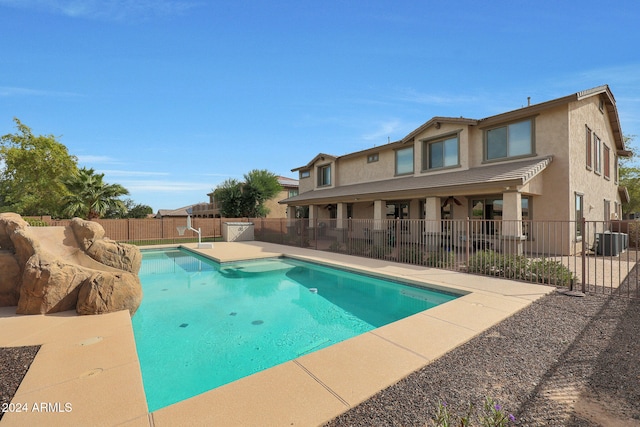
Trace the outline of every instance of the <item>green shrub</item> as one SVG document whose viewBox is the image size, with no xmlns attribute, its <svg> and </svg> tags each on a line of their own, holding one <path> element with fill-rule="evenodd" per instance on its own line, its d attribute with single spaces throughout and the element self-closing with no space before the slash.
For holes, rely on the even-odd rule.
<svg viewBox="0 0 640 427">
<path fill-rule="evenodd" d="M 469 260 L 467 271 L 473 273 L 496 276 L 505 278 L 543 283 L 558 286 L 569 286 L 575 278 L 572 272 L 565 266 L 561 262 L 544 258 L 540 259 L 530 259 L 521 255 L 499 254 L 493 251 L 480 251 L 473 255 Z"/>
<path fill-rule="evenodd" d="M 26 217 L 27 218 L 23 218 L 30 226 L 39 227 L 45 227 L 49 225 L 47 222 L 37 219 L 30 218 Z"/>
<path fill-rule="evenodd" d="M 404 247 L 400 249 L 399 260 L 400 262 L 412 264 L 417 264 L 421 265 L 425 263 L 424 262 L 425 255 L 423 251 L 415 247 L 411 246 L 412 247 Z"/>
<path fill-rule="evenodd" d="M 430 267 L 441 268 L 452 268 L 455 264 L 455 255 L 453 252 L 445 251 L 441 249 L 435 252 L 430 252 L 426 260 L 426 265 Z"/>
<path fill-rule="evenodd" d="M 332 242 L 330 246 L 329 247 L 329 251 L 334 252 L 339 252 L 342 250 L 342 246 L 339 242 L 335 241 L 337 242 Z"/>
</svg>

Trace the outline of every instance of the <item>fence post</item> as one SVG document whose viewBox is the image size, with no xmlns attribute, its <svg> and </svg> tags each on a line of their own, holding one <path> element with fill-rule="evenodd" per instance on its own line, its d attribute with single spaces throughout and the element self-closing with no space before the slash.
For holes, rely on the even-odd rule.
<svg viewBox="0 0 640 427">
<path fill-rule="evenodd" d="M 582 278 L 581 283 L 582 281 L 582 290 L 581 288 L 582 293 L 586 293 L 586 261 L 587 263 L 586 254 L 586 240 L 587 235 L 586 228 L 586 221 L 583 216 L 580 221 L 581 221 L 582 239 L 582 248 L 581 252 L 582 252 L 581 256 L 582 262 L 581 270 Z M 572 291 L 574 290 L 572 283 Z"/>
<path fill-rule="evenodd" d="M 465 263 L 467 267 L 467 272 L 469 267 L 470 253 L 470 242 L 471 238 L 470 229 L 470 219 L 468 216 L 466 219 L 466 231 L 465 229 L 466 240 L 465 244 L 466 248 L 466 258 Z"/>
</svg>

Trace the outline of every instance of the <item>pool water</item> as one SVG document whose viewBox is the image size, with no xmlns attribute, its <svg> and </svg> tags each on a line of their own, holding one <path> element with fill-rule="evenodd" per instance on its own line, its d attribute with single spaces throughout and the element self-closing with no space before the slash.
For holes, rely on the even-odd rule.
<svg viewBox="0 0 640 427">
<path fill-rule="evenodd" d="M 144 295 L 143 301 L 132 320 L 149 411 L 153 411 L 290 360 L 454 299 L 456 295 L 406 285 L 348 271 L 286 258 L 219 264 L 185 250 L 144 251 L 140 274 Z"/>
</svg>

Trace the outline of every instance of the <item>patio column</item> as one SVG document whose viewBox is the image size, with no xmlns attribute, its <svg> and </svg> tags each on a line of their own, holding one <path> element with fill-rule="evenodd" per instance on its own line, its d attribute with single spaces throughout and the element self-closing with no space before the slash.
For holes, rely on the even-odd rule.
<svg viewBox="0 0 640 427">
<path fill-rule="evenodd" d="M 347 238 L 348 226 L 347 207 L 347 203 L 337 203 L 336 231 L 337 235 L 337 240 L 340 244 L 346 242 Z"/>
<path fill-rule="evenodd" d="M 308 234 L 310 240 L 315 240 L 315 231 L 316 233 L 315 227 L 317 222 L 318 216 L 318 206 L 316 205 L 309 205 Z"/>
<path fill-rule="evenodd" d="M 513 191 L 503 193 L 503 203 L 502 228 L 501 237 L 503 241 L 503 252 L 522 254 L 523 250 L 523 241 L 525 237 L 522 232 L 522 197 L 521 192 Z"/>
<path fill-rule="evenodd" d="M 296 234 L 296 206 L 291 205 L 287 205 L 287 219 L 286 223 L 287 233 L 290 236 L 295 236 Z"/>
<path fill-rule="evenodd" d="M 427 197 L 425 201 L 425 217 L 424 238 L 425 246 L 428 251 L 435 251 L 439 249 L 441 245 L 441 201 L 440 197 Z"/>
<path fill-rule="evenodd" d="M 387 232 L 386 227 L 386 201 L 380 200 L 374 200 L 374 230 L 372 230 L 372 235 L 374 244 L 380 246 L 385 244 Z"/>
</svg>

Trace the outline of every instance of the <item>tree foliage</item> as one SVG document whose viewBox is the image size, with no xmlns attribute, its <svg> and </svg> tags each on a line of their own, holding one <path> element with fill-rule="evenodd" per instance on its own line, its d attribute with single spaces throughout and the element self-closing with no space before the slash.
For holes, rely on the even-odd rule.
<svg viewBox="0 0 640 427">
<path fill-rule="evenodd" d="M 118 184 L 108 184 L 103 181 L 104 174 L 95 173 L 94 169 L 81 168 L 70 176 L 63 180 L 69 194 L 65 197 L 65 207 L 64 212 L 69 216 L 78 216 L 89 220 L 99 218 L 110 212 L 112 213 L 117 212 L 121 217 L 127 213 L 127 207 L 119 197 L 130 193 L 124 187 Z"/>
<path fill-rule="evenodd" d="M 219 204 L 221 216 L 230 218 L 251 217 L 264 217 L 269 213 L 269 209 L 265 206 L 265 202 L 271 199 L 281 191 L 282 187 L 279 183 L 276 175 L 266 170 L 259 170 L 255 169 L 244 175 L 244 183 L 234 179 L 229 179 L 225 181 L 214 190 L 214 196 Z"/>
<path fill-rule="evenodd" d="M 0 137 L 0 210 L 16 212 L 22 215 L 48 215 L 57 216 L 61 214 L 61 208 L 60 201 L 67 196 L 67 190 L 60 180 L 74 173 L 77 169 L 77 158 L 69 154 L 67 147 L 57 141 L 53 135 L 33 135 L 31 129 L 15 118 L 17 132 L 13 134 L 7 134 Z"/>
</svg>

